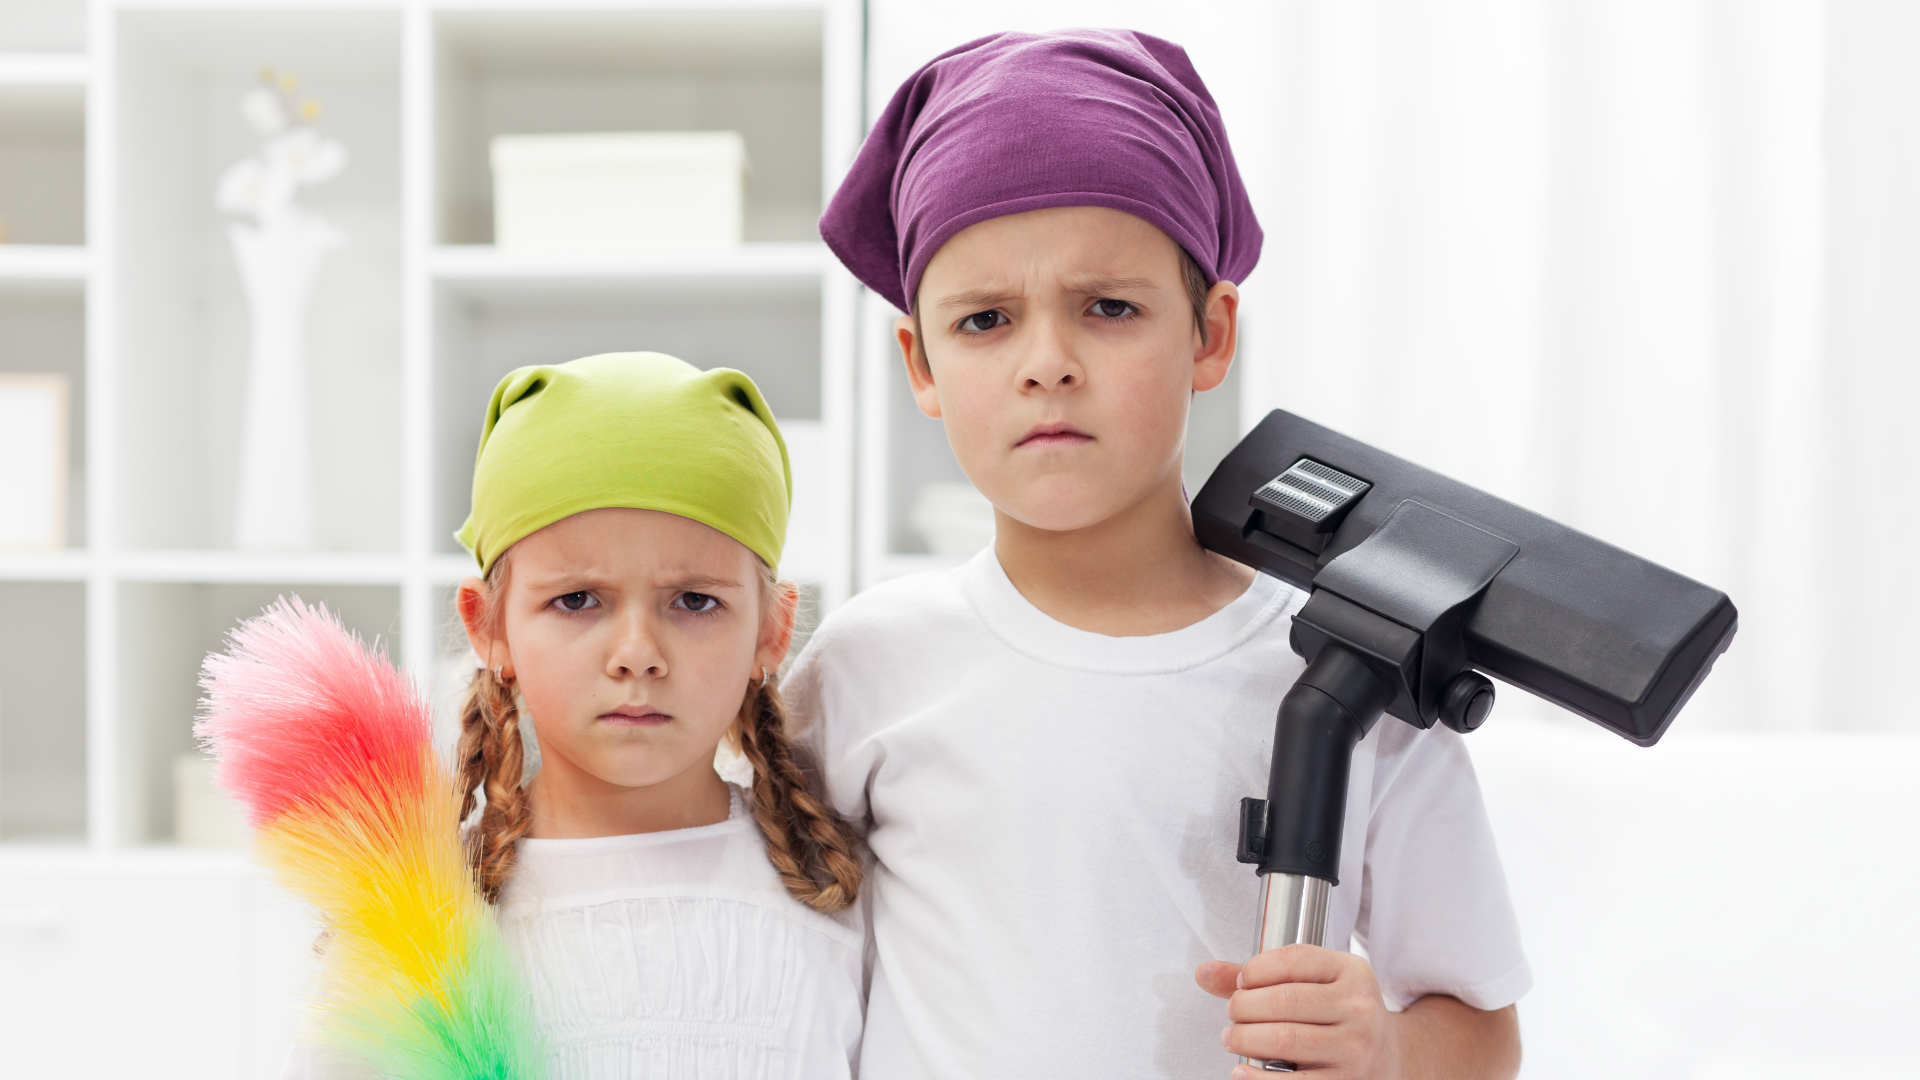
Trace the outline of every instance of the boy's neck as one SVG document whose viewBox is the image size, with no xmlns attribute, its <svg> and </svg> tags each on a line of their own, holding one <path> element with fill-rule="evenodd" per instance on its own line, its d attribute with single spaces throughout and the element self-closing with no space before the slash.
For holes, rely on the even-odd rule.
<svg viewBox="0 0 1920 1080">
<path fill-rule="evenodd" d="M 1031 604 L 1055 620 L 1078 629 L 1114 636 L 1135 636 L 1168 632 L 1199 622 L 1244 593 L 1256 571 L 1203 548 L 1193 535 L 1190 512 L 1174 475 L 1148 497 L 1095 525 L 1065 533 L 1030 527 L 996 510 L 995 552 L 1011 583 Z"/>
</svg>

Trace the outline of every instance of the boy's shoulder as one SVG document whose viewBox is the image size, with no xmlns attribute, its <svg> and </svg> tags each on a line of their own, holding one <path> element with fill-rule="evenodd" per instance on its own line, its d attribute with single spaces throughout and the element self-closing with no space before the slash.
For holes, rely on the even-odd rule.
<svg viewBox="0 0 1920 1080">
<path fill-rule="evenodd" d="M 961 580 L 966 565 L 919 571 L 877 582 L 857 593 L 824 616 L 812 640 L 825 643 L 868 642 L 893 639 L 901 635 L 919 638 L 948 632 L 972 615 Z"/>
<path fill-rule="evenodd" d="M 788 672 L 789 703 L 800 706 L 830 685 L 854 699 L 891 698 L 907 690 L 926 673 L 928 656 L 946 655 L 954 644 L 976 633 L 979 625 L 967 601 L 962 579 L 963 565 L 912 573 L 872 584 L 828 612 L 811 634 Z"/>
</svg>

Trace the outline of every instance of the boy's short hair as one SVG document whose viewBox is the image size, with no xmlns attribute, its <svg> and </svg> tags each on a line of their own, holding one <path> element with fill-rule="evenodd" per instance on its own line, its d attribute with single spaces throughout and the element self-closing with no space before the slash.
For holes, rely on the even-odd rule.
<svg viewBox="0 0 1920 1080">
<path fill-rule="evenodd" d="M 1181 257 L 1183 285 L 1188 298 L 1196 327 L 1204 344 L 1206 340 L 1205 309 L 1207 297 L 1211 287 L 1204 271 L 1195 258 L 1183 248 L 1179 248 Z M 912 316 L 916 341 L 921 342 L 921 350 L 924 355 L 924 338 L 916 299 Z"/>
</svg>

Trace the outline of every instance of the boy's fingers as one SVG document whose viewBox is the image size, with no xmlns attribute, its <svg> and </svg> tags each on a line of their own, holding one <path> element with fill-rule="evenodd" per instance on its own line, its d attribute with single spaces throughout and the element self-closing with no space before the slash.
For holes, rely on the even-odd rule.
<svg viewBox="0 0 1920 1080">
<path fill-rule="evenodd" d="M 1304 1067 L 1329 1064 L 1330 1028 L 1292 1023 L 1232 1024 L 1223 1035 L 1223 1044 L 1231 1053 L 1260 1060 L 1283 1060 Z"/>
<path fill-rule="evenodd" d="M 1287 1022 L 1320 1025 L 1336 1024 L 1344 1020 L 1337 997 L 1325 984 L 1296 982 L 1239 990 L 1229 999 L 1228 1018 L 1239 1023 L 1260 1022 Z"/>
<path fill-rule="evenodd" d="M 1347 959 L 1347 954 L 1312 945 L 1294 944 L 1258 954 L 1243 966 L 1241 983 L 1245 987 L 1256 987 L 1288 982 L 1306 982 L 1329 983 L 1337 980 Z"/>
<path fill-rule="evenodd" d="M 1210 960 L 1199 965 L 1195 972 L 1195 981 L 1205 991 L 1219 998 L 1231 998 L 1236 991 L 1236 980 L 1240 970 L 1240 965 Z"/>
</svg>

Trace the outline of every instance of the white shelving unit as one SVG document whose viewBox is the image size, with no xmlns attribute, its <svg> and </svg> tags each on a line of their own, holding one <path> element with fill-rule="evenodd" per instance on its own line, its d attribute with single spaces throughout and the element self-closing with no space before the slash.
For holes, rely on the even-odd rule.
<svg viewBox="0 0 1920 1080">
<path fill-rule="evenodd" d="M 195 1076 L 270 1074 L 286 1037 L 311 923 L 234 848 L 196 849 L 178 843 L 176 767 L 190 756 L 199 662 L 234 624 L 284 592 L 329 604 L 360 634 L 380 639 L 432 698 L 445 726 L 469 664 L 451 600 L 470 563 L 455 543 L 485 399 L 509 367 L 643 347 L 749 371 L 781 417 L 795 465 L 796 507 L 784 568 L 819 613 L 874 580 L 947 563 L 910 524 L 924 485 L 962 480 L 938 423 L 920 416 L 906 391 L 885 302 L 864 294 L 817 239 L 817 214 L 860 143 L 863 5 L 856 0 L 570 0 L 562 10 L 525 0 L 11 0 L 0 41 L 0 372 L 63 373 L 72 385 L 68 546 L 56 552 L 0 552 L 0 997 L 0 1014 L 21 1020 L 8 1055 L 43 1069 L 104 1075 L 148 1071 L 153 1061 L 190 1063 Z M 301 195 L 350 237 L 323 265 L 308 315 L 318 534 L 309 551 L 234 551 L 231 535 L 248 316 L 212 192 L 221 169 L 255 146 L 237 104 L 264 66 L 295 74 L 352 158 L 342 175 Z M 745 242 L 738 250 L 624 258 L 515 255 L 494 249 L 487 144 L 496 134 L 650 128 L 740 130 L 747 144 Z M 1233 381 L 1197 401 L 1187 474 L 1194 487 L 1256 414 Z M 93 1038 L 97 1015 L 129 1017 L 117 1040 Z"/>
<path fill-rule="evenodd" d="M 470 664 L 451 601 L 472 563 L 455 543 L 486 398 L 508 368 L 603 351 L 650 348 L 751 373 L 782 420 L 795 465 L 796 511 L 783 568 L 816 611 L 838 604 L 854 588 L 855 285 L 817 239 L 817 215 L 861 139 L 859 0 L 572 0 L 560 11 L 533 0 L 9 0 L 0 39 L 0 371 L 65 373 L 73 389 L 69 546 L 54 552 L 0 552 L 0 894 L 0 1011 L 32 1033 L 24 1053 L 71 1054 L 101 1011 L 143 1019 L 77 1071 L 105 1076 L 180 1061 L 198 1076 L 257 1076 L 277 1069 L 309 923 L 236 850 L 182 847 L 175 831 L 175 762 L 190 753 L 199 663 L 233 625 L 285 592 L 328 604 L 364 637 L 378 637 L 447 715 Z M 249 319 L 213 192 L 220 170 L 257 145 L 238 104 L 264 66 L 295 75 L 351 158 L 341 175 L 299 196 L 349 236 L 323 264 L 307 317 L 317 534 L 310 551 L 236 552 L 230 539 Z M 744 243 L 738 250 L 624 258 L 521 257 L 494 249 L 488 142 L 500 133 L 737 129 L 748 147 Z M 152 979 L 127 979 L 126 956 L 153 958 Z M 49 1057 L 47 1072 L 75 1072 L 71 1057 Z"/>
<path fill-rule="evenodd" d="M 86 353 L 89 281 L 93 273 L 85 216 L 88 60 L 83 52 L 82 21 L 55 5 L 23 5 L 0 21 L 0 374 L 56 374 L 68 380 L 70 402 L 77 408 L 68 425 L 69 483 L 65 550 L 46 552 L 0 551 L 0 841 L 36 847 L 83 844 L 87 838 L 89 685 L 83 668 L 88 632 L 89 522 L 86 505 L 89 429 L 78 409 L 91 388 Z"/>
</svg>

